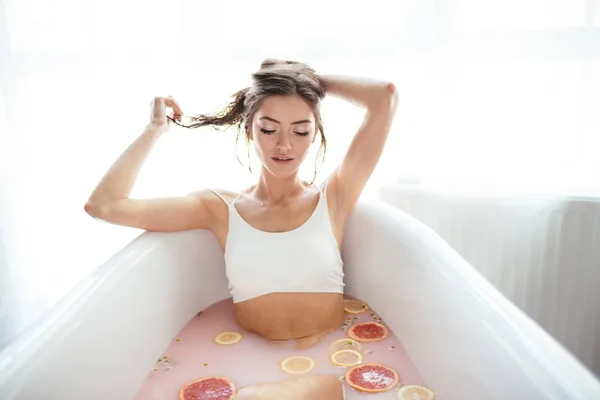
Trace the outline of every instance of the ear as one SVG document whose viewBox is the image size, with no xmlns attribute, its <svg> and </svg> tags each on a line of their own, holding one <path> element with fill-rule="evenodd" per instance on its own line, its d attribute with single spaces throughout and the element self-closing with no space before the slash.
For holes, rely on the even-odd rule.
<svg viewBox="0 0 600 400">
<path fill-rule="evenodd" d="M 249 141 L 253 141 L 253 135 L 252 130 L 250 126 L 246 126 L 246 134 Z"/>
</svg>

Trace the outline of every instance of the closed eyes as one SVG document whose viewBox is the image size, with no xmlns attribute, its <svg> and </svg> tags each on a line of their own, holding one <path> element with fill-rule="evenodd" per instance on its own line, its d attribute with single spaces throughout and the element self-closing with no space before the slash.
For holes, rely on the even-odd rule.
<svg viewBox="0 0 600 400">
<path fill-rule="evenodd" d="M 260 127 L 261 132 L 268 135 L 272 134 L 277 131 L 275 130 L 268 130 L 261 128 Z M 297 134 L 301 136 L 307 136 L 309 133 L 309 131 L 305 131 L 307 132 L 295 132 L 293 133 Z"/>
</svg>

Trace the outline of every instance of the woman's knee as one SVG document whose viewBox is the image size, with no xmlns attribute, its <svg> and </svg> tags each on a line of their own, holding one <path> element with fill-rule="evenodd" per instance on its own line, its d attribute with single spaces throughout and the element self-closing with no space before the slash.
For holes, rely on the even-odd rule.
<svg viewBox="0 0 600 400">
<path fill-rule="evenodd" d="M 339 400 L 343 400 L 344 394 L 342 383 L 335 375 L 318 374 L 320 375 L 312 375 L 293 377 L 282 380 L 274 383 L 253 385 L 240 390 L 234 400 Z"/>
</svg>

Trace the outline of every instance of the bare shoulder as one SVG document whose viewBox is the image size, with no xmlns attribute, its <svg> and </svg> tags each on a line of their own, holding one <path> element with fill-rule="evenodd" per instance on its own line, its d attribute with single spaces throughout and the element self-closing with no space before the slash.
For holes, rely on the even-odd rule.
<svg viewBox="0 0 600 400">
<path fill-rule="evenodd" d="M 228 206 L 225 202 L 231 204 L 239 194 L 236 192 L 231 190 L 214 188 L 216 189 L 203 189 L 190 193 L 191 196 L 195 196 L 201 200 L 212 217 L 217 221 L 214 222 L 220 223 L 228 220 Z"/>
<path fill-rule="evenodd" d="M 189 194 L 193 196 L 198 196 L 208 206 L 213 206 L 226 205 L 222 198 L 224 198 L 227 202 L 231 204 L 235 199 L 239 193 L 231 190 L 215 188 L 216 189 L 202 189 Z"/>
</svg>

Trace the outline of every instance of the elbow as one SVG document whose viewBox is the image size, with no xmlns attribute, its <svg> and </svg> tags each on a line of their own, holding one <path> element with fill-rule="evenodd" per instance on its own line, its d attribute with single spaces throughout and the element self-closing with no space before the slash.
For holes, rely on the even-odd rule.
<svg viewBox="0 0 600 400">
<path fill-rule="evenodd" d="M 397 95 L 397 89 L 394 83 L 392 82 L 388 82 L 386 85 L 386 92 L 393 97 L 396 97 Z"/>
<path fill-rule="evenodd" d="M 397 105 L 398 101 L 398 91 L 394 83 L 390 82 L 386 84 L 384 94 L 383 94 L 385 105 L 390 108 L 395 109 Z"/>
<path fill-rule="evenodd" d="M 105 204 L 99 203 L 92 200 L 88 200 L 84 206 L 84 211 L 92 217 L 105 220 L 109 212 L 109 206 Z"/>
<path fill-rule="evenodd" d="M 382 111 L 393 111 L 396 109 L 398 101 L 398 92 L 395 84 L 391 82 L 386 83 L 381 85 L 377 93 L 374 97 L 369 108 L 373 110 Z"/>
</svg>

